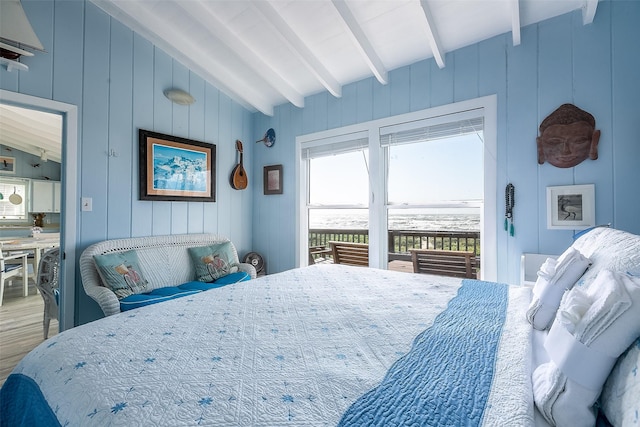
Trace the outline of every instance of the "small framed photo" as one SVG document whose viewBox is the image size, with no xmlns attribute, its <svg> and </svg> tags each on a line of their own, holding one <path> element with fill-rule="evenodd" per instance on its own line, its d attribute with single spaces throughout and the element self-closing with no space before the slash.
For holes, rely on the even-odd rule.
<svg viewBox="0 0 640 427">
<path fill-rule="evenodd" d="M 140 200 L 215 202 L 216 178 L 215 163 L 216 145 L 139 129 L 139 148 Z"/>
<path fill-rule="evenodd" d="M 14 174 L 16 173 L 15 168 L 15 157 L 12 157 L 0 156 L 0 173 L 3 174 Z"/>
<path fill-rule="evenodd" d="M 283 165 L 272 165 L 270 166 L 265 166 L 264 169 L 263 179 L 264 185 L 264 194 L 267 195 L 279 194 L 283 194 L 283 186 L 282 179 Z"/>
<path fill-rule="evenodd" d="M 580 230 L 595 226 L 595 188 L 594 184 L 581 185 L 559 186 L 547 187 L 547 229 L 565 229 Z"/>
</svg>

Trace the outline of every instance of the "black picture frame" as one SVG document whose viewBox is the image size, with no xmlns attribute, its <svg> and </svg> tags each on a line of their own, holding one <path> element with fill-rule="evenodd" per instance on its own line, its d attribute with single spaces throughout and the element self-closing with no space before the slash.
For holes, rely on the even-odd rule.
<svg viewBox="0 0 640 427">
<path fill-rule="evenodd" d="M 263 173 L 263 177 L 264 195 L 268 195 L 283 194 L 283 178 L 282 180 L 283 166 L 281 165 L 270 165 L 268 166 L 264 166 Z"/>
<path fill-rule="evenodd" d="M 188 201 L 215 202 L 216 190 L 216 145 L 141 129 L 139 129 L 139 199 L 154 201 Z"/>
</svg>

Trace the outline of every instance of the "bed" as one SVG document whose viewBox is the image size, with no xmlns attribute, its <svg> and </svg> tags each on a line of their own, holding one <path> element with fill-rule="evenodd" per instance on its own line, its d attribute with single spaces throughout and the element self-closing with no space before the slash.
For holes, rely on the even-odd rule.
<svg viewBox="0 0 640 427">
<path fill-rule="evenodd" d="M 11 374 L 0 392 L 2 402 L 1 425 L 182 425 L 255 426 L 450 425 L 519 426 L 548 425 L 535 408 L 531 379 L 532 371 L 548 357 L 539 349 L 546 333 L 534 330 L 524 314 L 532 302 L 532 288 L 474 280 L 405 273 L 349 266 L 322 264 L 296 269 L 113 315 L 55 335 L 28 354 Z M 620 377 L 618 383 L 610 386 L 616 414 L 637 413 L 637 394 L 637 383 L 628 381 L 640 344 L 636 341 L 618 362 L 611 375 Z M 640 266 L 640 246 L 635 239 L 638 256 L 628 261 Z"/>
</svg>

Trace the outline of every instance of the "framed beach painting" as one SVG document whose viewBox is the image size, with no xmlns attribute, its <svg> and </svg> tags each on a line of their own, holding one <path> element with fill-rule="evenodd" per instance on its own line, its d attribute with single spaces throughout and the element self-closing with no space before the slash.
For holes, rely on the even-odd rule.
<svg viewBox="0 0 640 427">
<path fill-rule="evenodd" d="M 283 194 L 282 173 L 283 169 L 283 165 L 272 165 L 270 166 L 265 166 L 263 175 L 264 187 L 264 194 L 267 195 L 279 194 Z"/>
<path fill-rule="evenodd" d="M 215 145 L 184 138 L 177 137 L 139 129 L 139 148 L 140 200 L 183 201 L 215 202 L 216 183 L 215 163 L 216 149 Z"/>
<path fill-rule="evenodd" d="M 547 188 L 547 229 L 565 229 L 580 230 L 595 226 L 595 188 L 594 184 L 589 184 L 585 185 L 553 186 Z"/>
</svg>

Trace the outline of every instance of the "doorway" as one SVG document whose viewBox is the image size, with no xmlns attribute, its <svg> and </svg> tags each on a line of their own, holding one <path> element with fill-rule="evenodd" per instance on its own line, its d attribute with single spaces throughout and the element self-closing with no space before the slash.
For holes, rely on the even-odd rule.
<svg viewBox="0 0 640 427">
<path fill-rule="evenodd" d="M 60 173 L 61 189 L 60 238 L 61 257 L 60 278 L 59 328 L 62 331 L 73 327 L 75 323 L 75 271 L 77 223 L 77 181 L 78 115 L 76 106 L 60 102 L 4 90 L 0 90 L 0 103 L 59 115 L 62 119 L 61 152 L 61 169 Z"/>
</svg>

